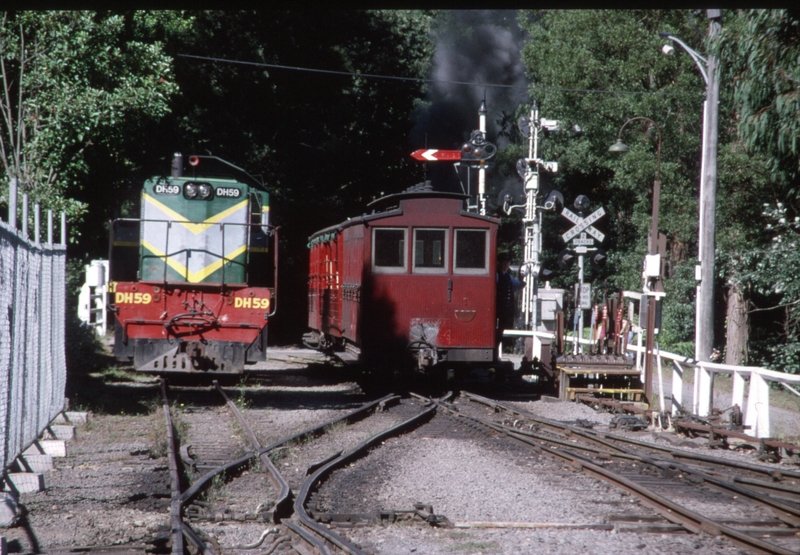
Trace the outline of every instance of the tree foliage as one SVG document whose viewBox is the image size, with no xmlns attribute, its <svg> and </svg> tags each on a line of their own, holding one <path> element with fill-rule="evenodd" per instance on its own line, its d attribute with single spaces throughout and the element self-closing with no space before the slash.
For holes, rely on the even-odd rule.
<svg viewBox="0 0 800 555">
<path fill-rule="evenodd" d="M 152 39 L 160 27 L 173 25 L 177 17 L 169 14 L 104 14 L 80 12 L 26 12 L 4 13 L 0 19 L 0 113 L 0 155 L 4 176 L 1 190 L 7 191 L 8 178 L 15 177 L 34 202 L 41 202 L 44 207 L 66 211 L 73 223 L 89 209 L 88 204 L 76 198 L 90 171 L 89 162 L 94 151 L 104 150 L 119 163 L 119 157 L 137 136 L 133 131 L 146 121 L 158 119 L 168 112 L 170 99 L 177 92 L 170 61 L 159 41 Z"/>
<path fill-rule="evenodd" d="M 732 92 L 732 125 L 738 136 L 720 153 L 720 182 L 726 188 L 719 198 L 718 221 L 735 223 L 723 226 L 724 233 L 718 235 L 722 276 L 732 288 L 741 291 L 747 304 L 752 329 L 750 351 L 758 363 L 792 373 L 800 373 L 800 323 L 797 310 L 800 292 L 795 285 L 797 233 L 799 162 L 797 136 L 800 131 L 800 65 L 800 18 L 796 10 L 750 10 L 727 13 L 718 42 L 712 46 L 722 62 L 723 82 Z"/>
<path fill-rule="evenodd" d="M 773 174 L 789 180 L 797 180 L 800 169 L 800 70 L 800 10 L 778 10 L 750 10 L 739 13 L 724 27 L 716 47 L 727 69 L 727 75 L 734 85 L 736 103 L 740 107 L 739 131 L 742 140 L 750 150 L 767 156 Z M 800 192 L 796 188 L 792 192 L 796 197 Z"/>
<path fill-rule="evenodd" d="M 594 275 L 597 284 L 607 284 L 609 291 L 641 289 L 641 271 L 652 214 L 652 188 L 658 172 L 658 130 L 646 121 L 635 121 L 626 127 L 622 139 L 632 150 L 622 157 L 608 152 L 623 124 L 631 117 L 643 116 L 654 121 L 662 133 L 660 168 L 661 187 L 660 228 L 668 240 L 666 329 L 670 329 L 670 343 L 687 342 L 693 335 L 693 321 L 684 314 L 694 295 L 694 284 L 684 266 L 690 265 L 696 253 L 699 160 L 704 84 L 690 57 L 665 57 L 660 51 L 662 41 L 657 32 L 665 30 L 685 35 L 690 43 L 699 43 L 680 12 L 644 10 L 582 10 L 574 11 L 522 12 L 521 22 L 531 36 L 523 54 L 531 79 L 531 94 L 538 102 L 542 117 L 559 120 L 562 132 L 549 134 L 543 142 L 546 159 L 559 160 L 559 173 L 553 179 L 569 205 L 578 194 L 584 194 L 610 214 L 607 219 L 598 223 L 608 235 L 603 246 L 610 254 L 605 270 Z M 563 245 L 550 245 L 558 251 Z M 571 130 L 579 126 L 580 133 Z"/>
</svg>

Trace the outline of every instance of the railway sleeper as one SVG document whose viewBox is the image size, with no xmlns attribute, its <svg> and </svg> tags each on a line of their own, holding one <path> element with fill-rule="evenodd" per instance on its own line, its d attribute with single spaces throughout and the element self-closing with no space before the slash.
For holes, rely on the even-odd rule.
<svg viewBox="0 0 800 555">
<path fill-rule="evenodd" d="M 390 524 L 419 518 L 434 527 L 453 528 L 454 524 L 445 516 L 433 513 L 432 505 L 417 503 L 412 510 L 386 509 L 371 513 L 335 513 L 316 511 L 309 511 L 310 515 L 318 522 L 342 527 L 365 526 L 383 524 Z"/>
<path fill-rule="evenodd" d="M 246 522 L 273 522 L 273 512 L 268 504 L 259 505 L 255 512 L 236 513 L 227 508 L 214 510 L 209 504 L 199 501 L 194 501 L 184 509 L 184 514 L 187 519 L 193 522 L 221 522 L 225 521 Z"/>
</svg>

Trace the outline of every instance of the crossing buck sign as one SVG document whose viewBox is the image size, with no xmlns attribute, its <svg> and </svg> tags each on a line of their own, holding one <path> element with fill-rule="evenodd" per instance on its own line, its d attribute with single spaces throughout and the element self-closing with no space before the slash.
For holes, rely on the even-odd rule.
<svg viewBox="0 0 800 555">
<path fill-rule="evenodd" d="M 602 243 L 606 235 L 592 225 L 606 214 L 604 208 L 600 208 L 585 218 L 581 217 L 565 207 L 560 214 L 575 225 L 562 235 L 562 239 L 568 244 L 571 240 L 575 246 L 591 246 L 595 240 Z M 587 234 L 594 238 L 594 239 L 587 237 Z"/>
</svg>

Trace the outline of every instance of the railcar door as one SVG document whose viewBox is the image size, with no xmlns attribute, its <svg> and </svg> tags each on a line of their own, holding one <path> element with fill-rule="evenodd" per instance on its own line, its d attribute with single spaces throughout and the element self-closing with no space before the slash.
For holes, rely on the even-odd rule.
<svg viewBox="0 0 800 555">
<path fill-rule="evenodd" d="M 348 227 L 343 233 L 343 261 L 342 284 L 342 328 L 344 336 L 357 345 L 361 344 L 360 327 L 362 284 L 365 259 L 364 225 Z"/>
<path fill-rule="evenodd" d="M 413 227 L 411 281 L 414 290 L 408 292 L 419 299 L 414 305 L 414 313 L 409 315 L 409 341 L 417 341 L 448 350 L 449 360 L 476 361 L 491 361 L 493 356 L 495 322 L 494 279 L 490 255 L 492 237 L 490 227 L 474 228 L 453 226 L 447 228 Z"/>
<path fill-rule="evenodd" d="M 453 258 L 451 275 L 452 285 L 450 308 L 453 318 L 451 346 L 465 350 L 461 353 L 467 360 L 491 360 L 494 345 L 495 325 L 495 311 L 493 261 L 490 255 L 493 238 L 490 228 L 455 227 L 453 231 Z"/>
</svg>

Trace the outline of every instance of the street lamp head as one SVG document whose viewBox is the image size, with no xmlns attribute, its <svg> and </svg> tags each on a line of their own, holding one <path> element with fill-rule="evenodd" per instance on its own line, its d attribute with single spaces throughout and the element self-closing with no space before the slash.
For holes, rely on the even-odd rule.
<svg viewBox="0 0 800 555">
<path fill-rule="evenodd" d="M 662 46 L 662 53 L 669 56 L 674 54 L 675 50 L 673 46 L 669 44 L 666 44 Z"/>
<path fill-rule="evenodd" d="M 620 140 L 622 139 L 618 137 L 616 142 L 609 147 L 609 152 L 613 152 L 622 153 L 629 152 L 630 148 Z"/>
</svg>

